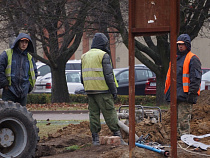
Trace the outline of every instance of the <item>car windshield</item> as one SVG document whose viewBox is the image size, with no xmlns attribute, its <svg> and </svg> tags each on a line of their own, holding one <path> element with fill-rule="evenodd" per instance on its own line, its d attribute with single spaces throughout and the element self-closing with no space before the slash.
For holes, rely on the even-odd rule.
<svg viewBox="0 0 210 158">
<path fill-rule="evenodd" d="M 81 83 L 80 74 L 79 72 L 72 72 L 70 73 L 66 73 L 66 81 L 68 82 Z"/>
<path fill-rule="evenodd" d="M 47 74 L 47 73 L 51 72 L 51 70 L 49 66 L 47 65 L 42 65 L 44 66 L 40 66 L 37 71 L 41 74 L 38 75 L 43 76 Z"/>
</svg>

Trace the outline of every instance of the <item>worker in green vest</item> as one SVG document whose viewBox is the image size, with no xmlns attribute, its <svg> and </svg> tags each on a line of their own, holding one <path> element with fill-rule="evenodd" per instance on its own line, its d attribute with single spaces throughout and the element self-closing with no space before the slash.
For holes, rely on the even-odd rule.
<svg viewBox="0 0 210 158">
<path fill-rule="evenodd" d="M 34 53 L 34 49 L 32 41 L 29 35 L 24 33 L 20 33 L 14 42 L 10 49 L 5 50 L 1 55 L 0 53 L 0 88 L 3 88 L 2 99 L 2 100 L 7 101 L 11 101 L 20 103 L 22 106 L 26 106 L 27 100 L 27 95 L 33 88 L 34 87 L 37 75 L 37 70 L 36 65 L 32 57 L 29 53 Z"/>
<path fill-rule="evenodd" d="M 82 83 L 84 86 L 85 91 L 88 97 L 90 126 L 91 131 L 93 140 L 93 145 L 100 145 L 99 141 L 99 137 L 98 133 L 99 133 L 101 129 L 100 116 L 100 111 L 103 114 L 105 121 L 109 128 L 113 133 L 113 135 L 121 137 L 121 143 L 121 144 L 125 144 L 121 136 L 120 129 L 118 125 L 118 120 L 116 111 L 114 105 L 114 101 L 117 97 L 117 88 L 118 84 L 117 83 L 114 75 L 110 57 L 109 55 L 110 51 L 108 48 L 108 44 L 109 42 L 106 36 L 102 33 L 96 33 L 93 39 L 92 45 L 90 50 L 81 56 L 82 71 L 81 75 Z"/>
</svg>

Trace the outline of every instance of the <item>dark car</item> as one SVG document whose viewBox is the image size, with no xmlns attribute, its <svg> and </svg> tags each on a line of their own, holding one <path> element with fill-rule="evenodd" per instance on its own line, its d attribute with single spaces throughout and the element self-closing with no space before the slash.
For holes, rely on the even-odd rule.
<svg viewBox="0 0 210 158">
<path fill-rule="evenodd" d="M 149 68 L 140 66 L 135 66 L 135 95 L 155 95 L 156 93 L 156 80 L 155 75 Z M 121 68 L 117 69 L 113 69 L 113 71 L 114 73 L 119 86 L 117 89 L 119 95 L 128 95 L 129 93 L 129 68 Z M 82 87 L 78 87 L 75 92 L 75 94 L 84 94 L 84 88 Z"/>
<path fill-rule="evenodd" d="M 147 67 L 135 66 L 135 95 L 141 95 L 152 94 L 156 94 L 156 80 L 154 81 L 153 79 L 149 80 L 147 79 L 154 78 L 155 76 L 155 74 L 148 68 Z M 119 86 L 117 89 L 119 95 L 128 95 L 129 93 L 129 68 L 122 68 L 120 69 L 115 69 L 113 70 Z M 152 89 L 150 83 L 150 82 L 154 82 L 153 83 Z M 155 86 L 155 90 L 154 92 L 154 88 Z"/>
</svg>

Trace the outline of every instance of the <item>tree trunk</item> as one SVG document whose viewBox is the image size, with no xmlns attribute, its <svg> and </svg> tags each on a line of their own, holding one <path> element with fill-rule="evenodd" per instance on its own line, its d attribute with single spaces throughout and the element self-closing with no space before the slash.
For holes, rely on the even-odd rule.
<svg viewBox="0 0 210 158">
<path fill-rule="evenodd" d="M 51 99 L 52 103 L 71 102 L 70 101 L 70 99 L 68 91 L 66 79 L 65 74 L 65 67 L 63 68 L 58 67 L 57 69 L 52 69 L 51 67 L 52 79 L 52 86 Z"/>
<path fill-rule="evenodd" d="M 165 86 L 165 74 L 162 73 L 160 76 L 156 76 L 156 106 L 164 105 L 168 103 L 166 101 L 165 98 L 164 90 Z"/>
</svg>

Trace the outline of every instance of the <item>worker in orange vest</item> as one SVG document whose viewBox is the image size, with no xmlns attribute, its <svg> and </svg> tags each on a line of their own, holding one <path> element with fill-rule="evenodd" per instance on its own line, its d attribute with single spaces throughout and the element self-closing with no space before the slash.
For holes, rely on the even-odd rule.
<svg viewBox="0 0 210 158">
<path fill-rule="evenodd" d="M 201 63 L 199 59 L 196 55 L 191 52 L 191 40 L 189 35 L 187 34 L 181 34 L 177 39 L 177 48 L 178 46 L 177 53 L 177 101 L 177 118 L 177 129 L 180 136 L 185 134 L 189 134 L 190 132 L 190 122 L 192 109 L 192 105 L 196 103 L 197 99 L 197 98 L 200 94 L 200 86 L 202 73 L 201 70 Z M 164 94 L 165 92 L 166 101 L 170 102 L 170 79 L 171 67 L 171 63 L 169 63 L 169 67 L 168 72 L 166 78 L 165 87 Z"/>
</svg>

